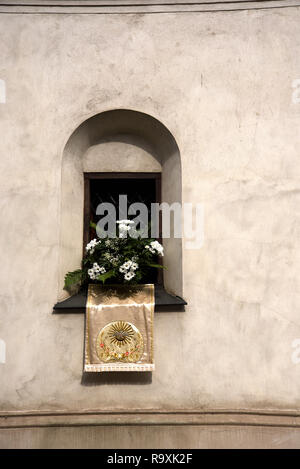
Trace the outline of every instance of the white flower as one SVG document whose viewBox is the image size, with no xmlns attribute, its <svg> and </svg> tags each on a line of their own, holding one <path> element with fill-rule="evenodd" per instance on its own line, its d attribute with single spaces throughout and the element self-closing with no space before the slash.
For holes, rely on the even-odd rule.
<svg viewBox="0 0 300 469">
<path fill-rule="evenodd" d="M 134 224 L 134 221 L 133 221 L 126 219 L 122 219 L 124 220 L 120 220 L 115 223 L 121 224 L 125 224 L 123 225 L 130 224 Z"/>
<path fill-rule="evenodd" d="M 88 272 L 89 277 L 93 280 L 95 279 L 95 275 L 93 269 L 89 269 Z"/>
<path fill-rule="evenodd" d="M 119 226 L 119 230 L 122 231 L 129 231 L 131 227 L 129 225 L 121 224 Z"/>
<path fill-rule="evenodd" d="M 131 279 L 133 275 L 134 276 L 135 276 L 134 272 L 132 272 L 138 268 L 138 264 L 132 261 L 133 260 L 128 260 L 122 264 L 119 268 L 119 272 L 124 273 L 130 273 Z"/>
<path fill-rule="evenodd" d="M 119 225 L 119 238 L 126 238 L 127 236 L 127 231 L 129 231 L 130 227 L 126 225 Z"/>
<path fill-rule="evenodd" d="M 133 262 L 129 260 L 129 261 L 124 262 L 120 267 L 119 270 L 122 274 L 123 273 L 127 271 L 131 268 L 132 263 Z"/>
<path fill-rule="evenodd" d="M 163 248 L 163 247 L 159 242 L 155 240 L 156 241 L 152 241 L 150 244 L 152 247 L 158 250 L 162 250 Z"/>
<path fill-rule="evenodd" d="M 87 253 L 89 250 L 92 255 L 95 249 L 96 245 L 101 243 L 101 240 L 98 240 L 95 238 L 89 242 L 86 247 L 86 248 Z"/>
<path fill-rule="evenodd" d="M 150 244 L 150 246 L 148 245 L 145 246 L 145 249 L 149 249 L 151 253 L 156 254 L 156 253 L 160 255 L 161 256 L 165 255 L 164 254 L 163 250 L 163 246 L 157 241 L 152 241 Z"/>
<path fill-rule="evenodd" d="M 107 271 L 106 270 L 104 267 L 100 266 L 96 263 L 93 263 L 93 267 L 90 269 L 88 269 L 88 273 L 89 277 L 94 281 L 99 274 L 103 274 Z"/>
<path fill-rule="evenodd" d="M 127 237 L 127 233 L 131 228 L 130 224 L 131 225 L 134 224 L 134 221 L 128 220 L 118 220 L 120 221 L 115 222 L 119 224 L 119 237 L 121 238 L 125 238 Z"/>
<path fill-rule="evenodd" d="M 135 276 L 135 273 L 131 271 L 129 272 L 128 272 L 124 275 L 124 279 L 129 281 L 130 280 Z"/>
</svg>

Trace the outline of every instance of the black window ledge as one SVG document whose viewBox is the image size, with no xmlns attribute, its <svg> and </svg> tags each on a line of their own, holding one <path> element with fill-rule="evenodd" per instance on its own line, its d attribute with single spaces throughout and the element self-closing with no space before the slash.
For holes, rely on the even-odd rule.
<svg viewBox="0 0 300 469">
<path fill-rule="evenodd" d="M 161 311 L 162 312 L 173 311 L 171 312 L 180 311 L 184 311 L 184 306 L 188 304 L 185 300 L 178 296 L 173 295 L 169 293 L 160 285 L 155 285 L 155 311 L 157 312 Z M 81 291 L 77 294 L 70 297 L 65 300 L 55 304 L 53 310 L 53 314 L 76 314 L 85 313 L 87 296 L 87 289 Z"/>
</svg>

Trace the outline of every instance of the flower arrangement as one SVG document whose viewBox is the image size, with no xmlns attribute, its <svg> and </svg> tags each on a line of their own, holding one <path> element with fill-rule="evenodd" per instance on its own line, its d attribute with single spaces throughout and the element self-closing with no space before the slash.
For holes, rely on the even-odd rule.
<svg viewBox="0 0 300 469">
<path fill-rule="evenodd" d="M 64 289 L 71 291 L 78 290 L 80 287 L 89 283 L 104 283 L 109 279 L 111 283 L 120 284 L 136 284 L 143 283 L 149 274 L 154 269 L 163 268 L 163 266 L 157 263 L 157 256 L 164 256 L 163 246 L 157 241 L 153 239 L 143 237 L 137 233 L 137 237 L 128 236 L 134 222 L 129 220 L 121 220 L 117 222 L 118 226 L 118 237 L 114 238 L 96 238 L 92 240 L 87 244 L 82 262 L 82 268 L 66 274 Z"/>
</svg>

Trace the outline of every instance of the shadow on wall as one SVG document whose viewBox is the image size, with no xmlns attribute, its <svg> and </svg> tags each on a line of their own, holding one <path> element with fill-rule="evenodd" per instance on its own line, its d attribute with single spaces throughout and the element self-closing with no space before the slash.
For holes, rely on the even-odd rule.
<svg viewBox="0 0 300 469">
<path fill-rule="evenodd" d="M 136 111 L 120 109 L 104 112 L 96 115 L 83 122 L 71 135 L 64 149 L 62 161 L 61 214 L 60 237 L 60 285 L 59 300 L 65 298 L 66 294 L 62 289 L 65 273 L 80 267 L 83 240 L 84 172 L 162 172 L 162 202 L 173 203 L 182 201 L 181 162 L 179 149 L 173 136 L 161 122 L 149 115 Z M 172 293 L 182 296 L 182 239 L 163 239 L 165 254 L 164 264 L 168 267 L 164 275 L 165 287 Z"/>
<path fill-rule="evenodd" d="M 82 377 L 81 384 L 85 386 L 94 386 L 110 384 L 136 384 L 140 385 L 145 384 L 152 384 L 152 372 L 105 372 L 101 373 L 93 372 L 89 372 L 87 373 L 83 373 Z"/>
</svg>

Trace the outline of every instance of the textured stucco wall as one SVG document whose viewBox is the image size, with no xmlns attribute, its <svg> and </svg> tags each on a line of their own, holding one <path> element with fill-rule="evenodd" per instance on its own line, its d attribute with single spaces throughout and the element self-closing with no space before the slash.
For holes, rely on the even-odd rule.
<svg viewBox="0 0 300 469">
<path fill-rule="evenodd" d="M 229 447 L 233 449 L 247 449 L 251 448 L 260 449 L 300 449 L 299 441 L 300 433 L 299 428 L 294 429 L 284 428 L 237 427 L 223 426 L 221 430 L 219 426 L 202 427 L 175 425 L 149 427 L 145 426 L 117 426 L 97 426 L 72 428 L 62 427 L 18 429 L 0 430 L 0 448 L 19 449 L 19 448 L 30 449 L 98 449 L 115 448 L 122 449 L 134 448 L 138 449 L 171 448 L 227 449 Z"/>
<path fill-rule="evenodd" d="M 300 8 L 267 11 L 133 15 L 0 15 L 0 78 L 6 82 L 6 103 L 0 103 L 1 255 L 1 299 L 0 338 L 6 342 L 6 364 L 0 363 L 0 410 L 67 409 L 182 408 L 258 408 L 299 409 L 300 366 L 291 362 L 292 341 L 300 336 L 299 307 L 299 210 L 300 202 L 299 127 L 300 105 L 292 103 L 292 81 L 300 75 L 299 32 Z M 168 128 L 178 143 L 182 160 L 183 202 L 203 202 L 205 210 L 205 242 L 201 250 L 183 252 L 183 294 L 189 304 L 185 313 L 157 313 L 155 319 L 156 370 L 150 384 L 131 384 L 125 376 L 124 383 L 81 385 L 84 319 L 82 315 L 51 316 L 52 306 L 57 300 L 59 277 L 61 162 L 64 147 L 69 137 L 81 122 L 100 112 L 119 108 L 132 109 L 152 115 Z"/>
</svg>

